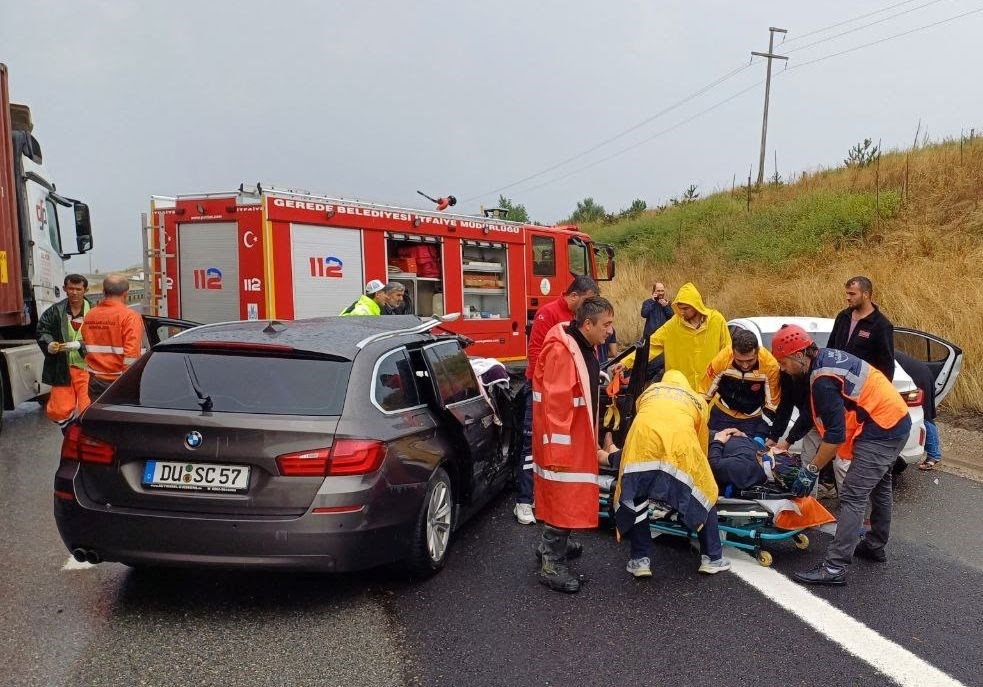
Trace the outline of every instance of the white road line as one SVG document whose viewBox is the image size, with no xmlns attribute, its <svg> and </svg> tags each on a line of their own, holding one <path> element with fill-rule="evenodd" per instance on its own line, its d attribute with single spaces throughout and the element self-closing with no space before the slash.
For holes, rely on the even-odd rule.
<svg viewBox="0 0 983 687">
<path fill-rule="evenodd" d="M 741 552 L 727 552 L 732 561 L 732 571 L 742 580 L 782 607 L 795 615 L 822 635 L 904 687 L 966 687 L 963 684 L 870 628 L 775 570 L 761 566 L 750 556 Z"/>
<path fill-rule="evenodd" d="M 72 557 L 70 556 L 62 567 L 62 570 L 70 571 L 75 570 L 81 570 L 88 569 L 94 567 L 92 564 L 85 562 L 81 562 L 77 561 Z"/>
</svg>

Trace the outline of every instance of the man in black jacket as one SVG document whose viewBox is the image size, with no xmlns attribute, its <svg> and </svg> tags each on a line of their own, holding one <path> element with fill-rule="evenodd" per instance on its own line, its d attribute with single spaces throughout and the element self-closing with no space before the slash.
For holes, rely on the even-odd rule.
<svg viewBox="0 0 983 687">
<path fill-rule="evenodd" d="M 88 282 L 84 276 L 76 274 L 66 275 L 63 286 L 67 297 L 44 311 L 39 319 L 37 342 L 44 354 L 42 381 L 52 386 L 46 408 L 47 416 L 64 428 L 77 417 L 90 403 L 88 388 L 89 377 L 83 357 L 84 353 L 80 329 L 84 318 L 90 307 L 90 302 L 85 298 Z"/>
<path fill-rule="evenodd" d="M 873 286 L 871 280 L 862 276 L 850 278 L 846 283 L 846 296 L 848 307 L 837 315 L 827 344 L 828 348 L 841 350 L 856 356 L 882 372 L 889 380 L 893 380 L 895 362 L 893 332 L 893 325 L 872 301 Z"/>
</svg>

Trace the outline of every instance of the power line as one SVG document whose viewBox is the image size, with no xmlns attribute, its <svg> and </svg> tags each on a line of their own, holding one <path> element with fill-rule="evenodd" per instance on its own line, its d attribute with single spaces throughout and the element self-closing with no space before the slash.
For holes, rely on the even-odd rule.
<svg viewBox="0 0 983 687">
<path fill-rule="evenodd" d="M 467 198 L 461 202 L 468 202 L 497 194 L 555 170 L 583 157 L 596 150 L 615 141 L 665 115 L 730 79 L 751 66 L 752 61 L 728 72 L 674 103 L 634 125 L 582 151 L 544 169 L 498 188 Z"/>
<path fill-rule="evenodd" d="M 519 190 L 519 193 L 526 193 L 546 186 L 569 177 L 626 153 L 650 141 L 674 130 L 754 89 L 763 84 L 765 80 L 761 80 L 746 88 L 741 90 L 705 109 L 671 126 L 604 157 L 559 176 L 536 185 Z"/>
<path fill-rule="evenodd" d="M 559 176 L 527 188 L 520 189 L 519 193 L 527 193 L 533 191 L 562 180 L 626 153 L 652 140 L 672 131 L 760 86 L 765 81 L 762 80 L 673 125 L 616 152 L 612 154 Z M 983 11 L 981 7 L 900 33 L 801 63 L 787 69 L 783 73 L 802 67 L 902 37 L 965 17 Z"/>
<path fill-rule="evenodd" d="M 904 0 L 903 2 L 899 2 L 868 13 L 851 18 L 826 26 L 809 31 L 800 35 L 794 36 L 783 41 L 783 44 L 791 43 L 819 33 L 851 23 L 895 8 L 915 2 L 917 0 Z"/>
<path fill-rule="evenodd" d="M 874 41 L 840 51 L 808 61 L 799 63 L 786 69 L 783 73 L 839 56 L 905 36 L 930 28 L 944 24 L 976 13 L 983 12 L 983 6 L 939 21 L 921 26 Z"/>
<path fill-rule="evenodd" d="M 870 27 L 893 19 L 946 0 L 931 0 L 931 1 L 866 24 L 861 25 L 833 35 L 784 51 L 788 54 L 800 51 L 814 46 Z"/>
</svg>

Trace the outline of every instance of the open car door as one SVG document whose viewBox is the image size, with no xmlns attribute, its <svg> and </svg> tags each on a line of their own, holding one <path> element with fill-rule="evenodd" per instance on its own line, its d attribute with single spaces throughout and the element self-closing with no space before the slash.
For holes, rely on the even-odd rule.
<svg viewBox="0 0 983 687">
<path fill-rule="evenodd" d="M 937 336 L 909 328 L 895 327 L 894 332 L 895 348 L 926 364 L 935 378 L 935 395 L 936 407 L 951 392 L 963 363 L 963 352 L 961 348 Z"/>
<path fill-rule="evenodd" d="M 180 332 L 200 325 L 200 323 L 186 320 L 181 320 L 165 317 L 150 315 L 143 315 L 146 339 L 145 348 L 148 349 Z"/>
</svg>

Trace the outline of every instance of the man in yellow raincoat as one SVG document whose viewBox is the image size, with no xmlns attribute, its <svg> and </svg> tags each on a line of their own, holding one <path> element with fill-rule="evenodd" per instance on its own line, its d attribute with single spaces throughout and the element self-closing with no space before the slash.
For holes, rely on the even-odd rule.
<svg viewBox="0 0 983 687">
<path fill-rule="evenodd" d="M 732 343 L 725 318 L 720 312 L 706 306 L 697 288 L 689 281 L 680 288 L 672 304 L 675 315 L 649 337 L 649 361 L 664 352 L 666 370 L 673 369 L 682 373 L 692 389 L 700 388 L 707 370 L 716 355 Z M 623 360 L 624 366 L 630 369 L 634 361 L 634 353 Z"/>
<path fill-rule="evenodd" d="M 694 391 L 686 377 L 678 370 L 668 369 L 661 382 L 648 387 L 637 400 L 637 413 L 619 457 L 613 453 L 609 458 L 618 463 L 619 474 L 615 497 L 615 519 L 619 532 L 629 538 L 631 551 L 626 570 L 636 578 L 651 577 L 652 544 L 648 516 L 650 501 L 663 504 L 673 509 L 688 529 L 697 531 L 702 553 L 699 571 L 708 575 L 730 569 L 730 561 L 723 558 L 715 504 L 718 497 L 718 488 L 708 461 L 708 406 L 702 395 Z"/>
</svg>

